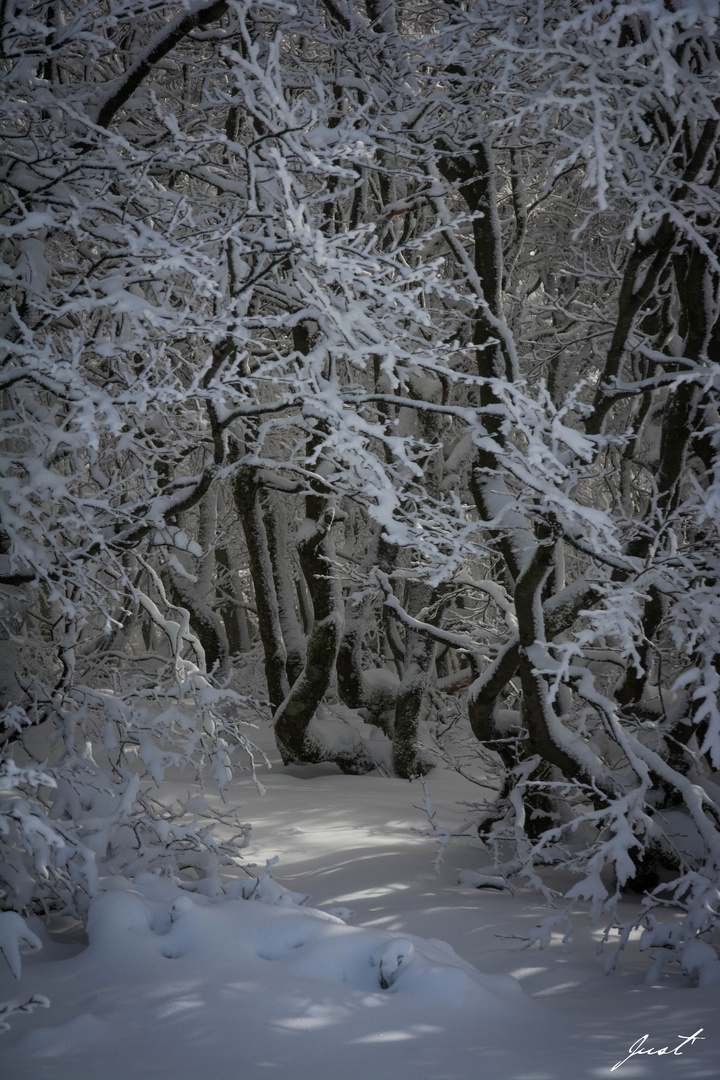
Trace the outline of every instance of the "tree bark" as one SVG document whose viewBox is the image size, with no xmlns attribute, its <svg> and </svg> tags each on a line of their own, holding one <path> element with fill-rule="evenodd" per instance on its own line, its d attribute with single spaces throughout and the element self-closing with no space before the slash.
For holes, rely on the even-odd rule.
<svg viewBox="0 0 720 1080">
<path fill-rule="evenodd" d="M 274 715 L 286 697 L 288 690 L 286 671 L 286 653 L 281 630 L 279 611 L 267 538 L 259 497 L 259 487 L 256 472 L 253 468 L 242 466 L 233 477 L 232 488 L 236 507 L 242 526 L 248 551 L 249 566 L 254 587 L 260 637 L 263 645 L 266 681 L 271 709 Z"/>
<path fill-rule="evenodd" d="M 330 533 L 334 514 L 323 498 L 314 495 L 307 498 L 307 510 L 319 512 L 317 517 L 306 519 L 298 546 L 300 563 L 312 600 L 314 612 L 313 626 L 308 640 L 305 667 L 275 717 L 276 738 L 284 761 L 316 761 L 326 757 L 319 748 L 308 745 L 306 737 L 308 727 L 329 686 L 343 630 L 342 597 L 332 571 L 334 547 Z"/>
<path fill-rule="evenodd" d="M 437 645 L 429 635 L 409 631 L 404 672 L 399 688 L 395 711 L 392 751 L 394 771 L 399 776 L 408 780 L 424 772 L 418 742 L 418 727 L 429 676 L 432 668 Z M 422 581 L 412 581 L 409 586 L 406 604 L 409 615 L 417 616 L 422 610 L 440 602 L 436 591 Z M 435 621 L 440 616 L 436 612 Z"/>
</svg>

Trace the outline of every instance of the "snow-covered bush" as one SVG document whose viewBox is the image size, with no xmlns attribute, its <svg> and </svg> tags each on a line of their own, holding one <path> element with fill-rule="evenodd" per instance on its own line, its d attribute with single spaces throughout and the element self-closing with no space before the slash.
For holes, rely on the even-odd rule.
<svg viewBox="0 0 720 1080">
<path fill-rule="evenodd" d="M 108 879 L 121 874 L 132 880 L 140 873 L 155 873 L 173 879 L 188 889 L 213 895 L 220 889 L 221 873 L 236 870 L 251 827 L 230 811 L 213 810 L 201 795 L 188 796 L 182 803 L 159 802 L 156 789 L 169 768 L 190 770 L 196 783 L 215 778 L 222 792 L 232 776 L 230 746 L 221 738 L 209 738 L 198 724 L 199 718 L 208 727 L 214 711 L 197 703 L 197 711 L 177 702 L 143 709 L 136 699 L 120 703 L 111 694 L 86 691 L 86 698 L 101 698 L 103 733 L 92 732 L 87 709 L 71 717 L 74 729 L 83 727 L 86 740 L 80 754 L 62 753 L 53 766 L 18 766 L 8 757 L 0 766 L 0 823 L 4 852 L 0 875 L 4 905 L 19 912 L 84 918 L 92 901 Z M 217 839 L 212 831 L 220 823 L 231 830 L 224 842 Z M 252 746 L 241 734 L 242 757 L 252 759 Z M 93 758 L 93 746 L 101 764 Z"/>
</svg>

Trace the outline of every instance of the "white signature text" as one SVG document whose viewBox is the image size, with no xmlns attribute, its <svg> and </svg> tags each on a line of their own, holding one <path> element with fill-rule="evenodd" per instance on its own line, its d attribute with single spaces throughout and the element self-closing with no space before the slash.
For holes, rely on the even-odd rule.
<svg viewBox="0 0 720 1080">
<path fill-rule="evenodd" d="M 614 1071 L 633 1057 L 637 1055 L 654 1055 L 658 1056 L 671 1055 L 681 1056 L 683 1047 L 694 1044 L 696 1040 L 704 1041 L 704 1037 L 700 1037 L 703 1029 L 700 1029 L 691 1036 L 684 1036 L 678 1035 L 679 1042 L 677 1046 L 672 1049 L 668 1046 L 659 1049 L 655 1049 L 651 1047 L 646 1048 L 645 1044 L 650 1037 L 647 1033 L 630 1046 L 628 1056 L 614 1065 L 610 1071 Z"/>
</svg>

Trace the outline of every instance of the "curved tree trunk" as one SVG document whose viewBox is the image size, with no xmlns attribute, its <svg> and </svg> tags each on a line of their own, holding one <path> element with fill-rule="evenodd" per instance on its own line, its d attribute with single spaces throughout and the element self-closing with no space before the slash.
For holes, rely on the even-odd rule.
<svg viewBox="0 0 720 1080">
<path fill-rule="evenodd" d="M 255 470 L 245 466 L 240 468 L 233 478 L 232 486 L 235 503 L 242 526 L 248 551 L 249 566 L 255 593 L 259 630 L 264 652 L 265 674 L 271 708 L 274 715 L 287 695 L 288 687 L 286 672 L 286 652 L 282 635 L 279 612 L 267 537 L 259 497 L 259 486 Z"/>
<path fill-rule="evenodd" d="M 191 628 L 197 636 L 204 651 L 207 673 L 222 681 L 229 675 L 229 646 L 224 624 L 222 618 L 206 604 L 201 601 L 197 592 L 191 583 L 175 570 L 168 569 L 165 576 L 170 588 L 170 592 L 174 603 L 188 611 Z"/>
<path fill-rule="evenodd" d="M 171 565 L 166 566 L 164 576 L 170 587 L 173 602 L 188 611 L 191 627 L 197 636 L 204 650 L 207 673 L 222 681 L 229 676 L 229 644 L 223 620 L 207 601 L 213 597 L 214 544 L 216 535 L 217 511 L 217 491 L 212 487 L 198 502 L 198 541 L 204 553 L 201 557 L 192 558 L 194 574 L 186 577 Z"/>
<path fill-rule="evenodd" d="M 392 673 L 383 668 L 381 680 L 377 671 L 370 674 L 363 669 L 362 646 L 372 615 L 373 599 L 367 594 L 360 599 L 351 596 L 346 600 L 344 631 L 337 655 L 336 666 L 338 693 L 343 703 L 349 708 L 361 710 L 364 719 L 392 738 L 393 720 L 397 697 L 397 687 L 393 684 Z M 389 562 L 383 549 L 388 547 L 377 535 L 370 544 L 365 560 L 365 570 L 370 571 L 375 564 L 390 570 Z M 388 622 L 398 639 L 397 629 L 388 612 Z M 403 645 L 402 659 L 406 656 Z"/>
<path fill-rule="evenodd" d="M 305 667 L 276 714 L 275 721 L 276 740 L 284 760 L 314 761 L 327 757 L 319 749 L 308 744 L 307 729 L 329 686 L 343 630 L 342 599 L 339 586 L 331 571 L 334 548 L 330 531 L 334 517 L 334 511 L 319 496 L 308 496 L 308 510 L 321 511 L 315 519 L 309 517 L 303 524 L 298 549 L 301 567 L 313 602 L 314 620 L 308 642 Z"/>
</svg>

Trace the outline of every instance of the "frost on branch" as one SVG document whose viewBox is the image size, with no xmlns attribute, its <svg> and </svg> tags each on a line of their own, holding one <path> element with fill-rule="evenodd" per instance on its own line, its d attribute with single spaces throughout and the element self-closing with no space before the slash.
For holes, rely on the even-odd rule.
<svg viewBox="0 0 720 1080">
<path fill-rule="evenodd" d="M 6 1002 L 0 1004 L 0 1033 L 4 1032 L 10 1029 L 10 1025 L 7 1021 L 6 1018 L 18 1013 L 30 1013 L 36 1008 L 48 1008 L 51 1002 L 43 995 L 37 994 L 33 994 L 24 1001 L 20 1002 Z"/>
<path fill-rule="evenodd" d="M 21 971 L 20 946 L 24 944 L 31 950 L 40 949 L 42 945 L 38 937 L 28 928 L 20 915 L 13 911 L 0 912 L 0 951 L 16 979 L 20 979 Z"/>
</svg>

